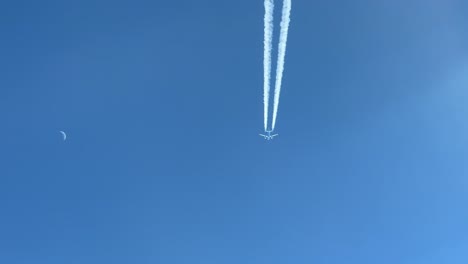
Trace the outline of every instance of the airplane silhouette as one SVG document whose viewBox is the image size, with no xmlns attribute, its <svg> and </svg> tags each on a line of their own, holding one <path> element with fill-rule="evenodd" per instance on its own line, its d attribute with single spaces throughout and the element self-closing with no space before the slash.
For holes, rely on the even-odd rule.
<svg viewBox="0 0 468 264">
<path fill-rule="evenodd" d="M 278 134 L 271 135 L 271 132 L 273 131 L 265 131 L 269 134 L 268 135 L 258 134 L 263 137 L 267 140 L 271 140 L 276 136 L 278 136 Z"/>
</svg>

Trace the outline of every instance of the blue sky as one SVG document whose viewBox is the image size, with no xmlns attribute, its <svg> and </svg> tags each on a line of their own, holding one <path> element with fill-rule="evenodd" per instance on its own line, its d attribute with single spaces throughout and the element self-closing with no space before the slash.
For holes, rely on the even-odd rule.
<svg viewBox="0 0 468 264">
<path fill-rule="evenodd" d="M 281 135 L 269 143 L 258 136 L 263 128 L 263 1 L 142 1 L 41 1 L 21 0 L 0 4 L 1 59 L 0 73 L 0 262 L 13 264 L 34 263 L 214 263 L 341 263 L 425 263 L 466 263 L 468 259 L 468 160 L 468 3 L 453 0 L 407 1 L 293 1 L 284 79 L 276 130 Z M 68 141 L 62 141 L 59 129 L 68 132 Z"/>
</svg>

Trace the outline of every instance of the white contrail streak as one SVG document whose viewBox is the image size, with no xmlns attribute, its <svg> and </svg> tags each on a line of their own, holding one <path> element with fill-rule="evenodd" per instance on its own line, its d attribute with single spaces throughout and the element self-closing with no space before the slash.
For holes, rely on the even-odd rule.
<svg viewBox="0 0 468 264">
<path fill-rule="evenodd" d="M 268 120 L 269 100 L 270 87 L 271 65 L 272 40 L 273 34 L 273 16 L 274 4 L 273 0 L 265 0 L 264 3 L 265 12 L 264 21 L 264 126 L 265 132 L 267 129 Z"/>
<path fill-rule="evenodd" d="M 282 18 L 281 23 L 280 38 L 278 48 L 278 55 L 276 77 L 274 100 L 273 116 L 272 121 L 272 130 L 274 130 L 275 126 L 278 109 L 279 104 L 279 100 L 281 89 L 282 78 L 283 74 L 285 57 L 287 41 L 290 18 L 291 4 L 291 0 L 283 0 Z"/>
</svg>

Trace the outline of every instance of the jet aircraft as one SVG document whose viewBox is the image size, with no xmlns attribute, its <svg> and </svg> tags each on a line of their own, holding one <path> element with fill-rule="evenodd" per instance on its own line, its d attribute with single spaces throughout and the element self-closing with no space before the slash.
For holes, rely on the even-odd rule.
<svg viewBox="0 0 468 264">
<path fill-rule="evenodd" d="M 278 134 L 271 135 L 271 132 L 273 131 L 265 131 L 269 134 L 265 135 L 261 134 L 258 134 L 263 137 L 267 140 L 271 140 L 276 136 L 278 136 Z"/>
</svg>

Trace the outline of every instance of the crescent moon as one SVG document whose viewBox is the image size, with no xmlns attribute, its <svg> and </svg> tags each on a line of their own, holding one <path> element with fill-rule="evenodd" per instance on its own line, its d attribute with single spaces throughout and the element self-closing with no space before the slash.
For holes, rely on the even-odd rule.
<svg viewBox="0 0 468 264">
<path fill-rule="evenodd" d="M 62 135 L 63 136 L 63 140 L 65 141 L 67 137 L 66 133 L 63 131 L 59 131 Z"/>
</svg>

